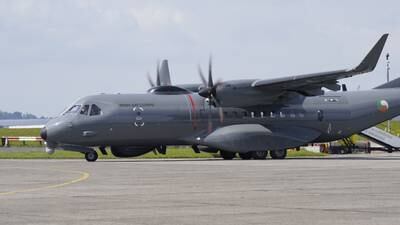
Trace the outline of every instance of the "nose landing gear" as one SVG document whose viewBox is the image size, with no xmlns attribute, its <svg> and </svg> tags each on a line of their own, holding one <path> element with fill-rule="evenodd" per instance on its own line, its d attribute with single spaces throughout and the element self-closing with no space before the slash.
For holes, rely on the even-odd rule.
<svg viewBox="0 0 400 225">
<path fill-rule="evenodd" d="M 86 152 L 85 155 L 85 159 L 89 162 L 93 162 L 97 160 L 98 159 L 98 155 L 96 151 L 93 150 L 93 151 Z"/>
</svg>

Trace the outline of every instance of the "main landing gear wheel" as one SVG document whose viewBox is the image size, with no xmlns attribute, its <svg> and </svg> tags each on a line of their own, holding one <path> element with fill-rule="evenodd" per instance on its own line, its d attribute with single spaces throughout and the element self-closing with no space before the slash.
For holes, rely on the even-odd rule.
<svg viewBox="0 0 400 225">
<path fill-rule="evenodd" d="M 236 154 L 235 152 L 221 151 L 220 152 L 221 157 L 225 160 L 233 160 L 231 159 L 235 158 Z"/>
<path fill-rule="evenodd" d="M 252 153 L 252 158 L 256 160 L 262 160 L 266 159 L 267 155 L 268 155 L 268 151 L 255 151 L 250 153 Z"/>
<path fill-rule="evenodd" d="M 281 150 L 276 150 L 270 151 L 271 158 L 274 159 L 282 159 L 286 158 L 287 154 L 287 150 L 285 149 Z"/>
<path fill-rule="evenodd" d="M 91 152 L 86 152 L 85 155 L 85 159 L 89 162 L 93 162 L 97 160 L 98 159 L 98 155 L 96 151 L 89 151 Z"/>
<path fill-rule="evenodd" d="M 246 153 L 239 153 L 240 158 L 244 160 L 250 160 L 252 157 L 252 152 L 248 152 Z"/>
</svg>

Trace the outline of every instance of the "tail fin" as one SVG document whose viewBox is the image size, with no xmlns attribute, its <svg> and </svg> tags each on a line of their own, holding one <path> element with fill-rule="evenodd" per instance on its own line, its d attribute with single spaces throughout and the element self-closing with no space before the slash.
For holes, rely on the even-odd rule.
<svg viewBox="0 0 400 225">
<path fill-rule="evenodd" d="M 379 89 L 394 88 L 400 88 L 400 78 L 397 78 L 389 82 L 378 86 L 373 89 Z"/>
<path fill-rule="evenodd" d="M 163 60 L 161 64 L 160 73 L 160 78 L 161 86 L 170 86 L 171 84 L 170 73 L 169 71 L 168 60 Z"/>
</svg>

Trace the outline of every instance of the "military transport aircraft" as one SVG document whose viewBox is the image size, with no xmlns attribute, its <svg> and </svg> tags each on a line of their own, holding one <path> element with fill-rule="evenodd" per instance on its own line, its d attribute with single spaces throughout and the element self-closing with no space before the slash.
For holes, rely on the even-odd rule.
<svg viewBox="0 0 400 225">
<path fill-rule="evenodd" d="M 346 91 L 346 85 L 338 85 L 338 80 L 369 72 L 375 68 L 388 36 L 384 34 L 357 67 L 348 69 L 271 79 L 254 79 L 213 82 L 211 59 L 210 61 L 207 81 L 199 68 L 202 84 L 172 85 L 167 61 L 163 61 L 160 68 L 157 68 L 157 79 L 156 83 L 149 79 L 152 88 L 146 94 L 102 94 L 84 97 L 76 102 L 58 117 L 49 121 L 41 131 L 41 136 L 46 142 L 46 151 L 52 154 L 56 148 L 84 153 L 87 161 L 96 161 L 98 157 L 95 147 L 103 154 L 107 154 L 106 147 L 110 148 L 113 155 L 117 157 L 135 157 L 154 150 L 164 155 L 168 145 L 190 145 L 194 151 L 219 152 L 224 159 L 232 159 L 238 154 L 243 159 L 265 159 L 269 153 L 272 159 L 282 159 L 286 157 L 287 149 L 306 145 L 310 143 L 333 141 L 344 138 L 396 116 L 400 114 L 400 80 L 396 80 L 367 91 Z"/>
</svg>

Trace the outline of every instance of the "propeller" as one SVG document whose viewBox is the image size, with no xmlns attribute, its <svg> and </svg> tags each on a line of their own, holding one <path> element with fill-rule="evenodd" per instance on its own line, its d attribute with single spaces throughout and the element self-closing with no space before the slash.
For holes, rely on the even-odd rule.
<svg viewBox="0 0 400 225">
<path fill-rule="evenodd" d="M 208 132 L 210 133 L 212 130 L 213 125 L 212 122 L 212 106 L 216 107 L 215 106 L 219 105 L 219 101 L 217 97 L 217 88 L 221 83 L 222 82 L 218 80 L 214 85 L 212 74 L 212 58 L 211 55 L 209 59 L 208 70 L 208 79 L 207 81 L 205 77 L 200 66 L 198 66 L 198 70 L 200 78 L 203 84 L 203 86 L 199 88 L 199 90 L 198 94 L 203 97 L 208 99 L 209 108 L 208 113 Z M 223 113 L 220 113 L 221 121 L 222 123 L 223 119 Z"/>
<path fill-rule="evenodd" d="M 214 85 L 212 74 L 212 60 L 211 55 L 209 59 L 208 70 L 208 82 L 205 78 L 200 66 L 198 67 L 199 75 L 202 81 L 203 85 L 200 89 L 198 93 L 201 96 L 209 99 L 209 103 L 211 106 L 211 104 L 215 106 L 219 101 L 217 98 L 217 88 L 219 84 L 220 86 L 221 81 L 217 81 Z"/>
</svg>

